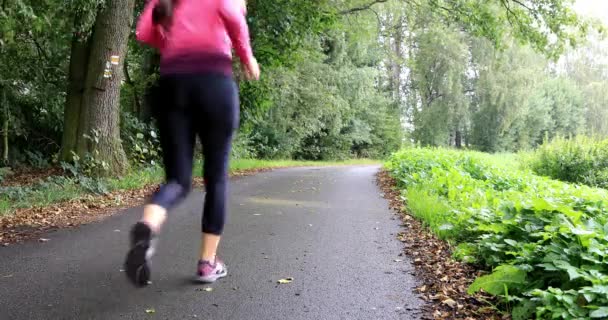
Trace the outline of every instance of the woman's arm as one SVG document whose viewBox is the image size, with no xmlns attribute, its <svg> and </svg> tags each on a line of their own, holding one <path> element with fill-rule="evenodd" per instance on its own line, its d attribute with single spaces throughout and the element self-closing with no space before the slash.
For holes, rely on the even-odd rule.
<svg viewBox="0 0 608 320">
<path fill-rule="evenodd" d="M 250 65 L 254 59 L 250 41 L 249 29 L 246 20 L 246 11 L 245 2 L 242 0 L 238 1 L 232 0 L 221 0 L 220 12 L 227 29 L 230 38 L 233 44 L 237 54 L 244 65 Z"/>
<path fill-rule="evenodd" d="M 154 8 L 158 4 L 159 0 L 149 0 L 144 10 L 139 19 L 136 30 L 136 36 L 137 40 L 158 49 L 162 48 L 164 44 L 164 37 L 162 31 L 162 26 L 153 24 L 152 16 Z"/>
</svg>

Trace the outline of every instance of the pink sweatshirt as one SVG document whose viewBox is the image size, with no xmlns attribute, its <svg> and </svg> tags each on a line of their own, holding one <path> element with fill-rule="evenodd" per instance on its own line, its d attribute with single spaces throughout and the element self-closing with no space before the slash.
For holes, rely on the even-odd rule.
<svg viewBox="0 0 608 320">
<path fill-rule="evenodd" d="M 180 0 L 174 9 L 173 16 L 173 23 L 168 33 L 159 25 L 154 25 L 152 19 L 153 9 L 159 0 L 149 0 L 139 20 L 136 33 L 138 41 L 145 43 L 160 50 L 161 56 L 161 73 L 166 74 L 208 72 L 220 72 L 232 75 L 232 51 L 233 46 L 242 63 L 249 64 L 253 57 L 246 18 L 246 8 L 242 6 L 242 2 L 235 0 Z"/>
</svg>

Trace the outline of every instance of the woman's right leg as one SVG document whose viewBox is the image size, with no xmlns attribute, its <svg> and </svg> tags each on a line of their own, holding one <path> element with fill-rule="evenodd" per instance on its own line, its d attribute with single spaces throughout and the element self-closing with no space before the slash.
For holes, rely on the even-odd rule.
<svg viewBox="0 0 608 320">
<path fill-rule="evenodd" d="M 193 158 L 196 132 L 189 107 L 188 92 L 186 85 L 186 80 L 181 77 L 165 77 L 160 80 L 160 92 L 158 102 L 154 104 L 153 111 L 159 129 L 165 175 L 165 183 L 152 197 L 149 203 L 144 209 L 143 222 L 147 222 L 155 232 L 159 232 L 166 217 L 167 210 L 171 209 L 185 198 L 191 190 Z"/>
<path fill-rule="evenodd" d="M 166 182 L 153 196 L 149 204 L 145 205 L 142 219 L 133 228 L 131 232 L 131 243 L 132 247 L 127 257 L 125 267 L 128 278 L 137 286 L 144 286 L 149 282 L 150 272 L 148 262 L 154 251 L 154 240 L 166 219 L 167 210 L 173 207 L 186 197 L 191 187 L 194 145 L 196 133 L 193 126 L 192 118 L 186 105 L 187 100 L 181 84 L 174 79 L 163 79 L 160 88 L 163 98 L 155 103 L 154 107 L 160 133 L 160 137 L 166 176 Z"/>
</svg>

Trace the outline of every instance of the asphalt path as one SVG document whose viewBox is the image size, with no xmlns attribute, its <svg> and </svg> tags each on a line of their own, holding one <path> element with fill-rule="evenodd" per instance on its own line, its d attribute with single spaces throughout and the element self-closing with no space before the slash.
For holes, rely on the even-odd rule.
<svg viewBox="0 0 608 320">
<path fill-rule="evenodd" d="M 153 282 L 148 288 L 136 289 L 130 285 L 121 269 L 127 247 L 129 226 L 141 215 L 141 208 L 134 208 L 100 222 L 47 234 L 48 242 L 30 242 L 0 249 L 0 319 L 206 319 L 213 320 L 236 319 L 329 319 L 419 319 L 418 311 L 422 302 L 412 291 L 416 284 L 411 264 L 406 257 L 400 256 L 402 245 L 396 238 L 400 222 L 391 212 L 373 180 L 378 166 L 347 166 L 340 167 L 282 169 L 233 180 L 230 187 L 229 219 L 221 245 L 220 256 L 227 264 L 229 275 L 212 286 L 202 286 L 193 282 L 199 245 L 203 192 L 195 192 L 178 208 L 172 212 L 160 239 L 158 251 L 152 262 Z M 294 282 L 278 285 L 277 280 L 292 277 Z"/>
</svg>

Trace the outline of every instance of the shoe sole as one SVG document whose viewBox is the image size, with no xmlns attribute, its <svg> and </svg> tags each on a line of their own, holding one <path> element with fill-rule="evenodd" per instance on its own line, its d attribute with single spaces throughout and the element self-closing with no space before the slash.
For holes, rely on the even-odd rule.
<svg viewBox="0 0 608 320">
<path fill-rule="evenodd" d="M 227 270 L 225 266 L 224 269 L 222 273 L 204 277 L 200 276 L 197 276 L 196 281 L 200 282 L 201 283 L 213 283 L 222 278 L 227 276 Z"/>
<path fill-rule="evenodd" d="M 146 255 L 148 250 L 148 246 L 142 245 L 137 245 L 129 251 L 126 261 L 125 266 L 125 270 L 129 279 L 135 286 L 140 287 L 148 286 L 151 274 Z"/>
<path fill-rule="evenodd" d="M 128 279 L 137 287 L 143 287 L 149 284 L 151 273 L 149 265 L 149 260 L 153 253 L 151 235 L 151 230 L 146 226 L 141 223 L 137 223 L 132 231 L 132 242 L 134 244 L 127 256 L 125 263 L 125 269 Z"/>
</svg>

